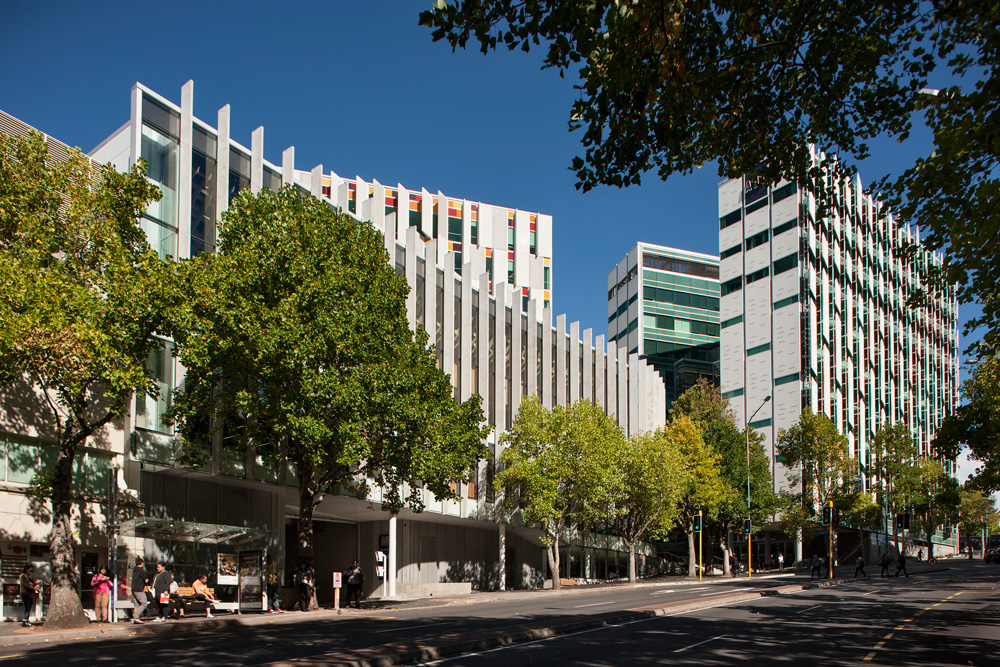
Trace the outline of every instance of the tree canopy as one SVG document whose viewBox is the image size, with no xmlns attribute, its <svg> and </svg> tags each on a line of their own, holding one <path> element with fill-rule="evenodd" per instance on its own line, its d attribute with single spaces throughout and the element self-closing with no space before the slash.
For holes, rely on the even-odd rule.
<svg viewBox="0 0 1000 667">
<path fill-rule="evenodd" d="M 639 184 L 644 173 L 654 170 L 660 178 L 687 173 L 714 159 L 722 176 L 752 175 L 772 184 L 783 177 L 806 185 L 819 173 L 810 156 L 809 143 L 840 156 L 836 167 L 851 171 L 847 161 L 868 158 L 872 140 L 884 136 L 906 139 L 917 122 L 927 125 L 934 137 L 925 155 L 891 181 L 885 180 L 874 188 L 901 221 L 922 227 L 924 247 L 945 252 L 945 266 L 935 276 L 958 286 L 959 300 L 983 304 L 983 315 L 971 324 L 987 324 L 987 340 L 1000 338 L 1000 302 L 993 293 L 1000 280 L 1000 256 L 979 251 L 994 244 L 1000 227 L 1000 209 L 995 204 L 1000 186 L 1000 134 L 996 118 L 1000 110 L 1000 3 L 996 0 L 893 0 L 858 0 L 850 3 L 738 0 L 663 0 L 566 2 L 562 0 L 439 0 L 419 17 L 435 40 L 446 40 L 454 50 L 476 44 L 484 53 L 499 48 L 544 51 L 543 67 L 578 75 L 578 97 L 569 112 L 570 130 L 582 130 L 583 155 L 571 161 L 581 189 Z"/>
<path fill-rule="evenodd" d="M 458 405 L 449 378 L 437 368 L 425 333 L 410 331 L 405 314 L 406 281 L 392 270 L 378 231 L 287 185 L 278 192 L 241 193 L 221 218 L 219 255 L 203 255 L 176 268 L 186 289 L 188 307 L 176 317 L 177 349 L 187 371 L 185 385 L 176 392 L 172 416 L 184 438 L 189 463 L 207 455 L 216 432 L 221 429 L 224 441 L 243 457 L 248 447 L 270 464 L 287 460 L 298 479 L 300 495 L 299 554 L 312 557 L 312 511 L 334 487 L 369 478 L 382 488 L 381 507 L 395 513 L 405 505 L 421 511 L 424 488 L 439 498 L 456 497 L 449 485 L 475 476 L 486 433 L 478 394 Z"/>
<path fill-rule="evenodd" d="M 51 153 L 42 135 L 34 132 L 26 139 L 0 135 L 0 386 L 6 389 L 21 382 L 20 391 L 40 390 L 44 424 L 33 423 L 34 411 L 19 428 L 53 438 L 57 453 L 54 468 L 38 471 L 33 484 L 34 493 L 52 499 L 51 535 L 52 595 L 46 620 L 47 627 L 69 627 L 86 624 L 76 587 L 72 510 L 78 499 L 73 492 L 74 462 L 80 447 L 91 445 L 90 438 L 125 413 L 134 394 L 155 394 L 156 386 L 144 371 L 144 361 L 161 342 L 154 334 L 162 329 L 171 299 L 163 263 L 149 247 L 138 221 L 149 202 L 159 199 L 159 191 L 144 178 L 145 164 L 141 163 L 125 174 L 97 166 L 75 149 L 64 160 Z M 7 417 L 13 421 L 20 417 L 12 411 Z"/>
<path fill-rule="evenodd" d="M 724 553 L 723 568 L 725 574 L 729 574 L 729 546 L 726 540 L 726 533 L 741 525 L 743 519 L 750 518 L 753 526 L 765 526 L 777 508 L 777 496 L 774 491 L 769 457 L 762 446 L 763 437 L 754 429 L 749 434 L 750 480 L 748 509 L 747 437 L 737 423 L 735 414 L 720 389 L 702 378 L 675 401 L 671 410 L 672 417 L 687 416 L 696 423 L 705 441 L 719 457 L 719 471 L 722 484 L 722 493 L 713 519 L 720 529 L 719 540 Z"/>
<path fill-rule="evenodd" d="M 522 402 L 511 429 L 501 436 L 500 442 L 505 448 L 500 458 L 501 468 L 495 478 L 496 489 L 505 491 L 504 502 L 508 507 L 520 511 L 525 523 L 541 525 L 554 588 L 560 588 L 560 561 L 559 548 L 571 529 L 596 525 L 606 520 L 622 497 L 624 479 L 618 472 L 617 462 L 625 440 L 621 428 L 598 407 L 584 399 L 566 407 L 557 405 L 550 410 L 545 408 L 536 396 L 528 396 Z"/>
</svg>

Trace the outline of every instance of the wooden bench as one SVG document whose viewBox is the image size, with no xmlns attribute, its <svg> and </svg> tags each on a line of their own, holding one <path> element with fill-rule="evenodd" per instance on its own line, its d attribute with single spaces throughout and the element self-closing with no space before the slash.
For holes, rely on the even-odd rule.
<svg viewBox="0 0 1000 667">
<path fill-rule="evenodd" d="M 208 603 L 194 599 L 194 588 L 190 586 L 178 587 L 177 594 L 183 602 L 185 610 L 193 610 L 197 609 L 208 612 Z M 207 588 L 208 592 L 214 597 L 214 588 Z"/>
</svg>

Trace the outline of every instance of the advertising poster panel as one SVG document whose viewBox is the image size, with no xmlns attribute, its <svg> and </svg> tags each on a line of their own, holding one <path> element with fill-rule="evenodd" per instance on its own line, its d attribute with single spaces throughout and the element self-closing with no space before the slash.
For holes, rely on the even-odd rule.
<svg viewBox="0 0 1000 667">
<path fill-rule="evenodd" d="M 217 582 L 218 585 L 238 585 L 238 558 L 237 554 L 230 554 L 218 553 Z"/>
<path fill-rule="evenodd" d="M 239 553 L 239 562 L 240 610 L 263 610 L 263 592 L 261 571 L 262 563 L 262 554 L 260 550 Z"/>
</svg>

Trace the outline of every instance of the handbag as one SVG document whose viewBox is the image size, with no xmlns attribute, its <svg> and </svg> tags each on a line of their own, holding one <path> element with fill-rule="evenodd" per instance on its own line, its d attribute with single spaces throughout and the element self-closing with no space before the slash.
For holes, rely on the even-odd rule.
<svg viewBox="0 0 1000 667">
<path fill-rule="evenodd" d="M 169 594 L 168 592 L 164 592 L 160 594 L 159 599 L 159 603 L 162 604 L 169 604 Z"/>
</svg>

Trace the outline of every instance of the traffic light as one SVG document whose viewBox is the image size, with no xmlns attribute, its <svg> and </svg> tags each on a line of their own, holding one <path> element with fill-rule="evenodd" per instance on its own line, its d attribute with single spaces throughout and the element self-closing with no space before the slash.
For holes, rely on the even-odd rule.
<svg viewBox="0 0 1000 667">
<path fill-rule="evenodd" d="M 698 514 L 693 516 L 693 532 L 700 532 L 702 529 L 702 516 L 700 512 Z"/>
<path fill-rule="evenodd" d="M 833 508 L 832 512 L 833 512 L 832 521 L 833 527 L 839 527 L 841 522 L 841 516 L 839 508 Z"/>
<path fill-rule="evenodd" d="M 908 525 L 908 516 L 903 514 L 897 514 L 895 518 L 896 518 L 896 530 L 904 530 Z"/>
<path fill-rule="evenodd" d="M 745 535 L 751 535 L 752 531 L 752 526 L 751 519 L 744 519 L 744 527 L 743 531 Z"/>
<path fill-rule="evenodd" d="M 901 516 L 903 516 L 903 529 L 909 529 L 910 527 L 910 517 L 909 513 L 905 513 Z"/>
<path fill-rule="evenodd" d="M 822 521 L 823 525 L 827 526 L 831 525 L 832 517 L 832 508 L 829 506 L 824 506 L 823 509 Z"/>
</svg>

